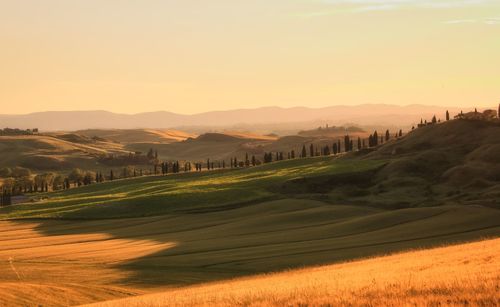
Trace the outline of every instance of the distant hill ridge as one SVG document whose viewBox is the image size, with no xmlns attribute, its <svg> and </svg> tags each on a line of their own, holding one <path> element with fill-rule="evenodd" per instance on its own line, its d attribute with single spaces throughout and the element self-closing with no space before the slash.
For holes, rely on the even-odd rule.
<svg viewBox="0 0 500 307">
<path fill-rule="evenodd" d="M 348 122 L 364 125 L 384 124 L 407 125 L 418 120 L 422 117 L 428 117 L 443 114 L 448 110 L 453 114 L 459 113 L 462 109 L 455 107 L 448 107 L 416 105 L 402 106 L 375 104 L 366 104 L 355 106 L 343 106 L 339 105 L 321 108 L 295 107 L 291 108 L 269 107 L 208 112 L 190 115 L 186 115 L 163 111 L 134 114 L 121 114 L 104 111 L 55 111 L 43 112 L 20 115 L 0 115 L 0 127 L 10 127 L 26 129 L 31 128 L 38 128 L 43 131 L 70 131 L 88 129 L 112 129 L 159 128 L 177 128 L 185 126 L 211 126 L 218 127 L 245 124 L 264 124 L 301 122 L 319 120 L 330 121 L 332 125 L 338 125 Z"/>
</svg>

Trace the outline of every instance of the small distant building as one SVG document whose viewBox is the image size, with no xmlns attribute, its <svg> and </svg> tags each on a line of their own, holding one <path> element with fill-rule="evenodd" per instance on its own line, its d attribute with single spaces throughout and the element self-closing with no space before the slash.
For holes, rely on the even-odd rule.
<svg viewBox="0 0 500 307">
<path fill-rule="evenodd" d="M 482 112 L 477 112 L 477 111 L 465 113 L 461 113 L 454 117 L 457 119 L 479 120 L 490 121 L 496 120 L 498 115 L 497 111 L 489 109 Z"/>
</svg>

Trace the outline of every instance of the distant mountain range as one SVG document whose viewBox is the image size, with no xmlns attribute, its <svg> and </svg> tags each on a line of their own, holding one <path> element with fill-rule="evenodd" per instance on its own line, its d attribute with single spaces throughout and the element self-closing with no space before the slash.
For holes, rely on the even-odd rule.
<svg viewBox="0 0 500 307">
<path fill-rule="evenodd" d="M 280 123 L 289 128 L 291 123 L 327 123 L 331 125 L 341 125 L 347 123 L 352 123 L 360 125 L 381 125 L 406 127 L 418 122 L 420 118 L 429 119 L 435 114 L 439 118 L 444 118 L 447 109 L 452 114 L 459 113 L 461 108 L 417 105 L 404 106 L 386 105 L 375 105 L 341 106 L 333 106 L 321 108 L 295 107 L 291 108 L 269 107 L 209 112 L 191 115 L 186 115 L 163 111 L 134 114 L 121 114 L 104 111 L 53 111 L 34 113 L 22 115 L 0 115 L 0 128 L 38 128 L 42 131 L 71 131 L 85 129 L 123 129 L 146 128 L 172 128 L 193 127 L 233 127 L 237 126 L 246 127 L 265 125 L 279 128 Z"/>
</svg>

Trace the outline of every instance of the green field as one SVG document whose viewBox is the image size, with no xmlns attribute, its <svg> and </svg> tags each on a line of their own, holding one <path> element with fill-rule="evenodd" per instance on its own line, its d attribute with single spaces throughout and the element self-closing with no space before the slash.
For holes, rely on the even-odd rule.
<svg viewBox="0 0 500 307">
<path fill-rule="evenodd" d="M 383 165 L 384 161 L 374 160 L 359 161 L 347 159 L 342 160 L 331 157 L 285 161 L 252 168 L 236 170 L 224 170 L 209 172 L 179 174 L 159 177 L 145 177 L 121 180 L 88 186 L 61 192 L 38 195 L 36 196 L 47 199 L 33 203 L 14 206 L 0 210 L 0 219 L 23 218 L 78 218 L 82 219 L 136 217 L 181 213 L 214 211 L 249 205 L 260 201 L 281 199 L 289 197 L 278 187 L 283 182 L 297 178 L 302 178 L 353 173 L 361 173 L 375 169 Z"/>
</svg>

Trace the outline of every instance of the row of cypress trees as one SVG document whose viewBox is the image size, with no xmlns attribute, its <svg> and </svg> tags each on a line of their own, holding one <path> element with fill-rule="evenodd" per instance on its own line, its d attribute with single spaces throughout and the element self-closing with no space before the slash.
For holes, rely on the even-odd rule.
<svg viewBox="0 0 500 307">
<path fill-rule="evenodd" d="M 104 176 L 102 172 L 91 173 L 80 171 L 73 174 L 75 170 L 69 176 L 65 177 L 59 187 L 63 189 L 68 189 L 75 186 L 89 185 L 95 183 L 101 183 L 105 181 L 112 181 L 121 178 L 127 178 L 148 175 L 165 175 L 183 172 L 191 172 L 193 164 L 195 170 L 200 173 L 205 167 L 207 171 L 226 168 L 226 160 L 214 161 L 207 158 L 206 163 L 198 162 L 194 163 L 186 162 L 182 165 L 179 161 L 169 162 L 160 162 L 158 158 L 158 152 L 152 149 L 150 149 L 147 155 L 153 165 L 149 172 L 134 168 L 129 166 L 124 168 L 121 176 L 117 176 L 111 168 L 108 176 Z M 275 152 L 265 152 L 262 161 L 258 159 L 253 155 L 246 154 L 244 159 L 240 160 L 236 157 L 230 158 L 229 165 L 230 168 L 241 168 L 259 165 L 263 163 L 267 163 L 289 159 L 323 156 L 337 155 L 343 152 L 349 152 L 354 151 L 356 142 L 358 151 L 365 148 L 365 140 L 358 137 L 357 141 L 347 134 L 343 140 L 343 149 L 341 139 L 333 142 L 332 146 L 316 146 L 312 143 L 307 146 L 304 144 L 298 154 L 293 150 L 286 152 L 279 151 Z M 388 129 L 384 137 L 379 138 L 376 130 L 368 139 L 368 147 L 373 147 L 390 139 L 390 134 Z M 48 192 L 50 187 L 46 183 L 45 186 L 36 189 L 35 191 Z M 402 136 L 402 131 L 400 130 L 395 136 Z"/>
</svg>

